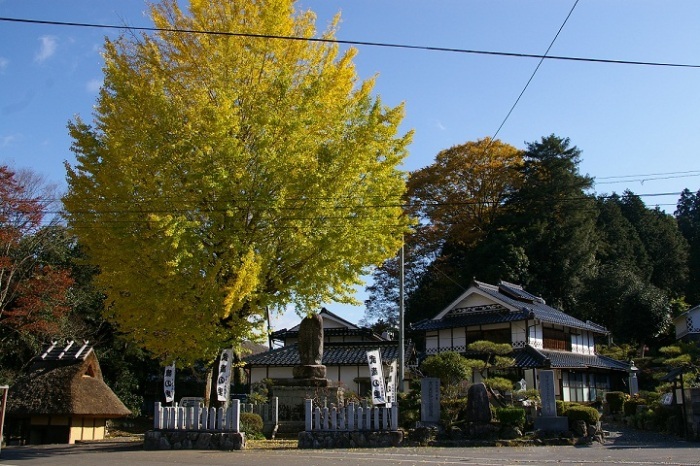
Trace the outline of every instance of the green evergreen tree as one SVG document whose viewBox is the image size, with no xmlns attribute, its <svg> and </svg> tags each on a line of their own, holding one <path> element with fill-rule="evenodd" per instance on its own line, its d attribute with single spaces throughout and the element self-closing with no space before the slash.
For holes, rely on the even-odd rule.
<svg viewBox="0 0 700 466">
<path fill-rule="evenodd" d="M 578 311 L 582 318 L 589 319 L 604 326 L 611 331 L 617 343 L 632 343 L 643 344 L 665 332 L 670 325 L 671 303 L 666 293 L 647 281 L 643 280 L 623 263 L 612 263 L 600 266 L 595 276 L 587 280 L 585 289 L 579 297 Z"/>
<path fill-rule="evenodd" d="M 550 135 L 537 142 L 529 143 L 524 154 L 523 177 L 522 185 L 507 199 L 505 212 L 497 221 L 501 231 L 511 232 L 517 246 L 524 252 L 523 263 L 527 263 L 527 275 L 519 277 L 529 291 L 542 296 L 553 306 L 572 310 L 586 278 L 592 275 L 597 242 L 595 233 L 596 211 L 595 199 L 585 192 L 592 187 L 592 178 L 579 172 L 581 151 L 566 138 Z"/>
<path fill-rule="evenodd" d="M 645 282 L 649 282 L 652 274 L 652 266 L 643 242 L 634 226 L 622 213 L 621 200 L 620 196 L 614 194 L 610 196 L 600 196 L 597 201 L 599 215 L 596 225 L 599 242 L 596 255 L 599 264 L 616 264 L 625 269 L 632 271 Z"/>
<path fill-rule="evenodd" d="M 651 284 L 665 291 L 672 297 L 677 297 L 683 294 L 688 276 L 688 244 L 681 232 L 675 219 L 658 208 L 648 209 L 644 204 L 640 197 L 629 191 L 625 191 L 622 197 L 620 206 L 623 214 L 636 229 L 651 263 L 652 271 L 650 279 Z"/>
<path fill-rule="evenodd" d="M 700 304 L 700 189 L 697 193 L 693 193 L 686 188 L 682 193 L 677 205 L 675 215 L 679 229 L 689 245 L 688 268 L 688 278 L 685 290 L 686 301 L 692 305 Z"/>
</svg>

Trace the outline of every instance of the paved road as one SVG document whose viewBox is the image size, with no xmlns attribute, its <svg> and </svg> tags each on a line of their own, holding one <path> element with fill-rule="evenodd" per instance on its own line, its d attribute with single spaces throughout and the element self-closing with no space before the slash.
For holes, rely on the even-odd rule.
<svg viewBox="0 0 700 466">
<path fill-rule="evenodd" d="M 631 433 L 612 432 L 605 444 L 594 444 L 589 446 L 521 447 L 438 448 L 434 447 L 421 448 L 405 447 L 399 448 L 342 450 L 252 449 L 231 452 L 209 451 L 143 451 L 140 443 L 125 443 L 39 446 L 33 447 L 7 447 L 0 455 L 0 466 L 50 465 L 65 466 L 80 466 L 95 465 L 104 466 L 136 464 L 150 466 L 181 465 L 224 465 L 237 464 L 249 466 L 312 466 L 316 465 L 343 466 L 360 465 L 364 466 L 455 465 L 481 466 L 534 465 L 634 465 L 638 466 L 655 465 L 700 465 L 700 443 L 682 441 L 674 438 L 645 433 Z"/>
</svg>

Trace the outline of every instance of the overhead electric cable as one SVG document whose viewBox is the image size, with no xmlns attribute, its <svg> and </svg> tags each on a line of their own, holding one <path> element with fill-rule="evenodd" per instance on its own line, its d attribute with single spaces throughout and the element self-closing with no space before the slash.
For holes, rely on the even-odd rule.
<svg viewBox="0 0 700 466">
<path fill-rule="evenodd" d="M 366 41 L 333 39 L 324 38 L 288 36 L 265 34 L 240 33 L 225 31 L 192 30 L 188 29 L 145 27 L 74 22 L 41 20 L 21 18 L 0 17 L 0 21 L 7 22 L 61 26 L 115 29 L 134 31 L 161 32 L 229 36 L 267 39 L 301 41 L 347 45 L 430 51 L 524 58 L 533 58 L 542 59 L 542 55 L 534 54 L 442 47 Z M 553 60 L 645 66 L 664 67 L 693 68 L 700 68 L 700 64 L 640 61 L 548 55 L 544 59 Z"/>
<path fill-rule="evenodd" d="M 677 175 L 700 174 L 700 170 L 688 170 L 684 171 L 669 172 L 653 173 L 645 174 L 623 175 L 614 175 L 602 177 L 594 177 L 598 180 L 624 179 L 632 178 L 649 177 L 657 176 Z"/>
<path fill-rule="evenodd" d="M 571 16 L 579 1 L 580 0 L 575 0 L 575 1 L 569 12 L 545 52 L 541 57 L 537 65 L 517 98 L 492 137 L 490 142 L 494 141 L 516 107 L 535 76 L 541 65 L 551 49 L 566 24 Z"/>
<path fill-rule="evenodd" d="M 639 182 L 643 184 L 648 181 L 664 180 L 671 179 L 677 179 L 682 178 L 695 177 L 700 176 L 700 172 L 696 174 L 675 175 L 665 176 L 652 176 L 645 178 L 628 178 L 616 180 L 605 181 L 599 182 L 595 182 L 596 185 L 609 184 L 617 184 L 635 182 Z"/>
</svg>

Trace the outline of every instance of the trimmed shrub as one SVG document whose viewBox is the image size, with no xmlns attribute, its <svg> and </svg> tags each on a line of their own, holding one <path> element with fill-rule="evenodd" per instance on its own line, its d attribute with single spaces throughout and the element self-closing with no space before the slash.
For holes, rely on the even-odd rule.
<svg viewBox="0 0 700 466">
<path fill-rule="evenodd" d="M 493 390 L 498 391 L 502 393 L 505 393 L 513 390 L 513 383 L 511 380 L 501 377 L 492 377 L 490 378 L 484 379 L 484 383 Z"/>
<path fill-rule="evenodd" d="M 573 406 L 579 406 L 579 403 L 575 402 L 567 402 L 559 400 L 555 400 L 556 406 L 556 410 L 557 416 L 566 416 L 566 414 L 569 408 Z"/>
<path fill-rule="evenodd" d="M 261 416 L 257 414 L 253 413 L 242 412 L 240 415 L 240 430 L 250 436 L 254 436 L 256 434 L 262 434 L 263 428 L 263 421 Z"/>
<path fill-rule="evenodd" d="M 525 426 L 526 414 L 524 409 L 517 407 L 505 407 L 501 408 L 496 408 L 496 418 L 500 421 L 502 425 L 507 426 L 513 426 L 518 427 L 522 429 Z"/>
<path fill-rule="evenodd" d="M 626 394 L 623 392 L 615 391 L 613 392 L 608 392 L 605 394 L 606 402 L 608 403 L 609 409 L 611 414 L 616 414 L 622 412 L 624 402 L 626 398 Z"/>
<path fill-rule="evenodd" d="M 632 398 L 625 400 L 623 404 L 623 412 L 625 416 L 632 416 L 637 414 L 637 406 L 647 405 L 647 401 L 644 399 L 636 397 L 632 397 Z"/>
<path fill-rule="evenodd" d="M 570 406 L 566 412 L 566 416 L 568 417 L 570 423 L 574 421 L 584 420 L 588 425 L 594 425 L 598 422 L 600 418 L 600 414 L 595 408 L 587 406 L 579 405 Z"/>
</svg>

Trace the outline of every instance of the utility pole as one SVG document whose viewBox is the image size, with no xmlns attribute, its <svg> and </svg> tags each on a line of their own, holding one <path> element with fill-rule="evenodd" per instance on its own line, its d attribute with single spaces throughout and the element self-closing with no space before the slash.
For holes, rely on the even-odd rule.
<svg viewBox="0 0 700 466">
<path fill-rule="evenodd" d="M 402 244 L 400 251 L 400 281 L 399 288 L 400 286 L 399 295 L 399 391 L 404 393 L 405 363 L 405 343 L 404 303 L 404 245 Z"/>
</svg>

